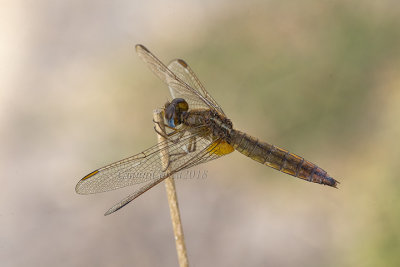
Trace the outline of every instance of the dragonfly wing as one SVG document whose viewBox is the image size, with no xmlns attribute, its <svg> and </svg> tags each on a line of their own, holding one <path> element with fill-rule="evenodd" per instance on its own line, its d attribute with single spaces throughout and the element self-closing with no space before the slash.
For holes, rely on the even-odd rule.
<svg viewBox="0 0 400 267">
<path fill-rule="evenodd" d="M 218 113 L 224 115 L 223 111 L 215 101 L 205 90 L 196 76 L 186 63 L 182 60 L 175 60 L 171 62 L 170 67 L 166 67 L 162 62 L 145 47 L 142 45 L 136 45 L 136 50 L 139 56 L 148 66 L 152 72 L 168 85 L 174 98 L 181 97 L 192 104 L 191 108 L 203 108 L 215 110 Z"/>
<path fill-rule="evenodd" d="M 133 193 L 129 195 L 125 198 L 113 206 L 104 214 L 105 216 L 109 215 L 122 208 L 141 195 L 156 185 L 161 182 L 169 176 L 164 176 L 166 177 L 161 177 L 154 180 L 137 190 Z"/>
<path fill-rule="evenodd" d="M 178 154 L 184 152 L 185 147 L 189 145 L 193 137 L 191 136 L 199 134 L 197 131 L 191 134 L 185 134 L 177 141 L 175 136 L 161 142 L 138 154 L 103 167 L 87 175 L 79 181 L 76 187 L 76 192 L 82 194 L 88 194 L 109 191 L 128 186 L 156 179 L 165 175 L 163 171 L 166 167 L 163 167 L 161 157 L 163 153 L 167 152 L 173 154 Z"/>
<path fill-rule="evenodd" d="M 204 101 L 211 105 L 213 109 L 218 111 L 219 114 L 225 115 L 222 109 L 218 104 L 207 91 L 194 72 L 184 60 L 180 59 L 176 59 L 171 61 L 168 67 L 177 77 L 194 89 L 199 93 L 197 94 L 193 94 L 192 91 L 185 90 L 185 88 L 178 87 L 174 87 L 173 84 L 169 86 L 171 94 L 174 98 L 183 98 L 188 102 L 190 107 L 195 108 L 200 108 L 204 107 Z"/>
<path fill-rule="evenodd" d="M 202 163 L 208 162 L 231 152 L 235 149 L 220 139 L 219 139 L 210 143 L 206 146 L 202 148 L 199 152 L 187 159 L 188 160 L 174 171 L 167 171 L 165 175 L 154 180 L 145 185 L 134 192 L 113 206 L 105 213 L 105 216 L 109 215 L 114 212 L 122 208 L 141 195 L 150 189 L 175 173 L 175 172 L 192 167 Z"/>
<path fill-rule="evenodd" d="M 161 162 L 157 161 L 158 156 L 159 158 L 158 152 L 160 149 L 158 145 L 156 145 L 138 154 L 103 167 L 87 175 L 80 180 L 76 186 L 76 192 L 80 194 L 88 194 L 104 192 L 113 190 L 131 185 L 148 181 L 162 174 L 162 169 Z"/>
<path fill-rule="evenodd" d="M 79 181 L 76 187 L 76 192 L 80 194 L 88 194 L 97 193 L 114 190 L 120 188 L 161 178 L 166 176 L 165 169 L 162 163 L 162 154 L 168 153 L 169 157 L 169 165 L 170 175 L 190 166 L 188 164 L 193 162 L 203 155 L 201 152 L 214 142 L 208 138 L 209 133 L 207 128 L 199 127 L 197 128 L 191 128 L 190 131 L 184 130 L 183 135 L 177 134 L 138 154 L 111 164 L 97 170 L 87 175 Z"/>
</svg>

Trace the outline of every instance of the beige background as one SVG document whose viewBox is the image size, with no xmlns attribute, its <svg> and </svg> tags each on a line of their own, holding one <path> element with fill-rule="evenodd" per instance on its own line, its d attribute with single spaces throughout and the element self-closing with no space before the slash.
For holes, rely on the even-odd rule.
<svg viewBox="0 0 400 267">
<path fill-rule="evenodd" d="M 163 105 L 169 97 L 168 90 L 133 53 L 136 42 L 144 44 L 165 62 L 177 57 L 185 58 L 237 127 L 261 139 L 287 149 L 318 164 L 341 182 L 339 190 L 301 181 L 261 165 L 237 153 L 196 168 L 207 172 L 207 180 L 183 179 L 176 182 L 191 266 L 399 266 L 400 236 L 399 118 L 400 114 L 400 7 L 397 1 L 247 1 L 244 5 L 228 1 L 83 1 L 43 1 L 2 1 L 0 11 L 0 154 L 0 266 L 178 266 L 165 192 L 163 185 L 153 189 L 119 212 L 109 217 L 102 216 L 107 209 L 134 189 L 129 188 L 99 195 L 83 196 L 75 194 L 74 187 L 80 178 L 101 166 L 140 152 L 156 142 L 152 121 L 152 110 Z"/>
</svg>

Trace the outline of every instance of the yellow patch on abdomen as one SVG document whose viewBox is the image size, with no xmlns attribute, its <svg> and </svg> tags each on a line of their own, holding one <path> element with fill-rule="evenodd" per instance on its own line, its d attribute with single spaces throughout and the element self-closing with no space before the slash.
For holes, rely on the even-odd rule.
<svg viewBox="0 0 400 267">
<path fill-rule="evenodd" d="M 234 147 L 229 144 L 225 141 L 219 141 L 219 144 L 215 146 L 216 145 L 211 145 L 209 149 L 208 150 L 210 153 L 215 154 L 219 156 L 225 155 L 230 153 L 234 151 Z"/>
</svg>

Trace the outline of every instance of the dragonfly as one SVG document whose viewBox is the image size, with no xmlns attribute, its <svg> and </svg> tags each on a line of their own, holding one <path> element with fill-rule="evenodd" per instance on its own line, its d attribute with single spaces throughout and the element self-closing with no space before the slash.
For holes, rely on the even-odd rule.
<svg viewBox="0 0 400 267">
<path fill-rule="evenodd" d="M 206 162 L 219 158 L 230 153 L 235 150 L 256 161 L 279 171 L 304 180 L 336 188 L 339 182 L 333 178 L 324 170 L 313 163 L 284 149 L 262 141 L 244 132 L 234 129 L 231 121 L 220 106 L 207 91 L 196 75 L 185 61 L 181 59 L 175 59 L 166 66 L 143 45 L 139 44 L 135 46 L 138 55 L 147 65 L 153 73 L 167 85 L 173 98 L 172 101 L 168 101 L 162 109 L 163 121 L 157 122 L 161 127 L 155 127 L 157 134 L 163 136 L 164 140 L 138 154 L 105 166 L 90 173 L 81 179 L 77 184 L 75 189 L 78 194 L 93 194 L 113 190 L 132 185 L 147 182 L 147 183 L 110 208 L 104 215 L 108 215 L 120 209 L 165 179 L 181 171 Z M 167 153 L 168 157 L 167 162 L 163 161 Z"/>
</svg>

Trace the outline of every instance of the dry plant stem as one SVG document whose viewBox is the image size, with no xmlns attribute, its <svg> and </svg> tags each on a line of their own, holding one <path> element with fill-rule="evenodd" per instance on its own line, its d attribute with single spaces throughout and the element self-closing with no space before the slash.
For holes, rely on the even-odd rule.
<svg viewBox="0 0 400 267">
<path fill-rule="evenodd" d="M 189 265 L 185 246 L 183 230 L 181 222 L 179 209 L 176 191 L 175 187 L 175 183 L 173 177 L 169 177 L 165 179 L 165 183 L 170 211 L 176 245 L 177 254 L 180 267 L 186 267 Z M 158 109 L 153 111 L 153 115 L 155 126 L 158 132 L 165 132 L 165 128 L 163 122 L 163 114 L 162 110 Z M 168 166 L 169 156 L 168 151 L 163 151 L 162 159 L 162 163 L 164 168 Z M 159 143 L 165 140 L 165 137 L 158 135 L 158 141 Z"/>
</svg>

